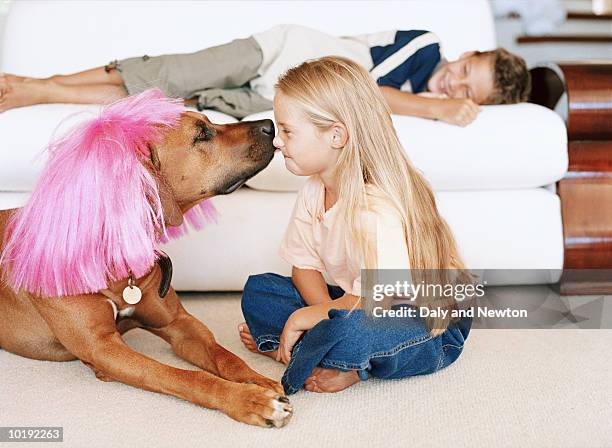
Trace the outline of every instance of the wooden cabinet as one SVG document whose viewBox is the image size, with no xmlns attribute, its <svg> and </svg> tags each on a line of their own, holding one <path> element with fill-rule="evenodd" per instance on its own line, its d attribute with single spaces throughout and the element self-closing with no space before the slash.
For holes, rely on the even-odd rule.
<svg viewBox="0 0 612 448">
<path fill-rule="evenodd" d="M 555 80 L 555 74 L 542 69 L 532 71 L 534 90 L 531 101 L 550 107 L 560 97 L 559 88 L 564 87 L 567 93 L 568 107 L 567 125 L 568 139 L 569 170 L 563 179 L 558 182 L 557 190 L 561 200 L 564 235 L 564 271 L 560 284 L 560 292 L 567 295 L 588 294 L 612 294 L 612 61 L 587 62 L 558 64 L 557 73 L 563 77 Z"/>
</svg>

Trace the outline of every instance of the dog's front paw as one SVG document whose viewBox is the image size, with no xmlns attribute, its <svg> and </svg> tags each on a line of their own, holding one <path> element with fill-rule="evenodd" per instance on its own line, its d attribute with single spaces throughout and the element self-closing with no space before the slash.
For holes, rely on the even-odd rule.
<svg viewBox="0 0 612 448">
<path fill-rule="evenodd" d="M 244 382 L 247 384 L 256 384 L 264 388 L 273 390 L 279 394 L 284 396 L 285 394 L 283 386 L 279 382 L 263 376 L 258 376 Z"/>
<path fill-rule="evenodd" d="M 293 409 L 287 397 L 272 390 L 255 384 L 240 384 L 236 383 L 236 388 L 226 402 L 227 406 L 224 410 L 226 414 L 235 420 L 253 425 L 265 427 L 282 427 L 286 425 L 292 417 Z"/>
</svg>

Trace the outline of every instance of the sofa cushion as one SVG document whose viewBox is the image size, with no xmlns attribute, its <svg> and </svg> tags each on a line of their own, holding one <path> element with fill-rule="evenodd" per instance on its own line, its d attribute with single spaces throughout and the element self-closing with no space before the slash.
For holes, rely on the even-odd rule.
<svg viewBox="0 0 612 448">
<path fill-rule="evenodd" d="M 542 189 L 445 192 L 436 193 L 439 210 L 450 226 L 466 264 L 482 276 L 482 270 L 503 269 L 524 271 L 523 275 L 490 276 L 496 272 L 487 272 L 486 279 L 489 285 L 554 283 L 563 263 L 563 237 L 559 196 Z M 250 274 L 272 272 L 290 276 L 291 268 L 277 253 L 295 201 L 295 193 L 261 192 L 244 187 L 232 194 L 211 199 L 219 213 L 219 221 L 198 232 L 164 245 L 162 249 L 172 257 L 174 268 L 173 286 L 180 290 L 241 290 Z"/>
<path fill-rule="evenodd" d="M 59 136 L 64 131 L 81 121 L 93 117 L 100 110 L 100 106 L 94 105 L 86 105 L 55 104 L 51 105 L 40 105 L 24 108 L 13 109 L 0 114 L 0 133 L 3 145 L 0 149 L 0 191 L 31 191 L 47 159 L 48 155 L 45 148 L 54 135 Z M 206 111 L 205 113 L 211 121 L 218 123 L 230 123 L 238 120 L 228 115 L 214 111 Z"/>
<path fill-rule="evenodd" d="M 435 190 L 468 190 L 529 188 L 547 185 L 560 179 L 567 169 L 567 145 L 564 123 L 556 114 L 545 108 L 530 104 L 510 106 L 486 106 L 476 121 L 465 129 L 443 123 L 411 117 L 393 116 L 398 134 L 412 161 L 425 175 Z M 0 121 L 0 134 L 5 144 L 0 152 L 0 191 L 31 191 L 48 155 L 43 150 L 53 135 L 74 124 L 91 116 L 99 110 L 99 106 L 59 105 L 43 105 L 11 110 L 2 114 Z M 270 191 L 296 191 L 305 180 L 286 171 L 282 154 L 278 151 L 270 165 L 246 184 L 252 188 Z M 237 122 L 234 118 L 220 112 L 208 110 L 204 112 L 212 122 L 223 123 Z M 273 112 L 269 111 L 249 116 L 243 120 L 273 119 Z M 35 129 L 30 129 L 29 123 L 35 123 Z"/>
<path fill-rule="evenodd" d="M 416 167 L 422 171 L 435 190 L 521 189 L 545 186 L 562 178 L 568 167 L 567 144 L 565 124 L 559 116 L 550 110 L 534 104 L 518 104 L 520 105 L 485 106 L 476 120 L 468 126 L 463 128 L 441 122 L 405 116 L 393 116 L 394 125 L 404 147 Z M 252 188 L 271 191 L 294 191 L 303 183 L 303 179 L 298 178 L 285 169 L 282 154 L 277 153 L 273 162 L 264 170 L 246 184 Z M 243 120 L 273 119 L 272 111 L 247 116 Z"/>
</svg>

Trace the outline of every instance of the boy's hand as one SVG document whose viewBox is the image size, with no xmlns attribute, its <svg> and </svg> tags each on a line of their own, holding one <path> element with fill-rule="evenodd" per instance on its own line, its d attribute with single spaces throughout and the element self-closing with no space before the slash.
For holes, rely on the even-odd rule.
<svg viewBox="0 0 612 448">
<path fill-rule="evenodd" d="M 448 99 L 449 97 L 446 95 L 442 93 L 426 92 L 421 92 L 416 95 L 418 96 L 428 98 L 444 99 Z"/>
<path fill-rule="evenodd" d="M 441 99 L 436 106 L 436 113 L 437 119 L 444 121 L 448 123 L 460 126 L 466 126 L 474 121 L 481 110 L 480 106 L 470 99 L 462 98 L 451 98 L 447 99 Z"/>
<path fill-rule="evenodd" d="M 278 348 L 276 360 L 282 362 L 287 365 L 290 361 L 293 348 L 298 340 L 305 331 L 297 329 L 295 325 L 295 319 L 291 319 L 295 314 L 294 312 L 287 321 L 280 337 L 280 343 Z"/>
</svg>

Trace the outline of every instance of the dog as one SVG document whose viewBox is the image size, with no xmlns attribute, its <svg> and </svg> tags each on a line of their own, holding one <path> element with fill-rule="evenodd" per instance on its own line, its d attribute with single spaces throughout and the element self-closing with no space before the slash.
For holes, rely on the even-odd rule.
<svg viewBox="0 0 612 448">
<path fill-rule="evenodd" d="M 182 101 L 167 98 L 158 90 L 152 89 L 105 107 L 98 118 L 84 123 L 49 146 L 51 156 L 27 204 L 23 208 L 0 211 L 0 317 L 0 348 L 15 354 L 38 360 L 63 361 L 79 360 L 92 369 L 99 380 L 120 382 L 151 391 L 172 395 L 210 409 L 218 409 L 239 422 L 266 427 L 282 427 L 289 422 L 293 411 L 280 383 L 254 372 L 244 361 L 218 344 L 210 330 L 185 310 L 170 283 L 172 266 L 168 257 L 157 248 L 157 243 L 184 233 L 186 220 L 197 228 L 212 211 L 208 198 L 231 193 L 268 165 L 273 157 L 274 124 L 269 120 L 222 125 L 211 123 L 204 115 L 184 110 Z M 127 346 L 120 335 L 134 328 L 142 328 L 166 340 L 177 355 L 202 369 L 198 371 L 176 369 L 136 352 Z"/>
</svg>

